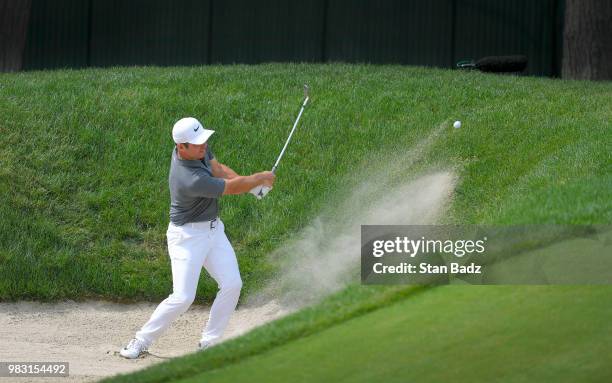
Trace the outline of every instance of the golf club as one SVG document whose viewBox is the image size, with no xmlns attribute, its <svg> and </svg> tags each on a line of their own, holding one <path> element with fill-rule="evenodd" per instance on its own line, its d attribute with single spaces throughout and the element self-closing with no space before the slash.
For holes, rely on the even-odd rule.
<svg viewBox="0 0 612 383">
<path fill-rule="evenodd" d="M 309 100 L 309 87 L 305 83 L 304 88 L 304 100 L 298 115 L 294 123 L 291 131 L 280 154 L 277 159 L 272 169 L 272 172 L 275 173 L 282 158 L 295 131 L 299 121 L 307 104 Z M 255 195 L 257 199 L 262 199 L 272 188 L 265 186 L 261 185 L 251 189 L 250 193 Z"/>
</svg>

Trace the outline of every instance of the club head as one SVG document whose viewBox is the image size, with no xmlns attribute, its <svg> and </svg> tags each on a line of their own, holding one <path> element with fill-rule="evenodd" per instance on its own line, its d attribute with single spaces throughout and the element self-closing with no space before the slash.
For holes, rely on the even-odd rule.
<svg viewBox="0 0 612 383">
<path fill-rule="evenodd" d="M 304 85 L 304 96 L 305 98 L 309 97 L 309 86 L 305 84 Z"/>
</svg>

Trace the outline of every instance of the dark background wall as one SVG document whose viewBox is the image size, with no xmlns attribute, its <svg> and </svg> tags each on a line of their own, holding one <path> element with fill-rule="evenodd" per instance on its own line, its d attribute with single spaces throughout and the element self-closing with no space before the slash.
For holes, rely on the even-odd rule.
<svg viewBox="0 0 612 383">
<path fill-rule="evenodd" d="M 457 61 L 491 55 L 523 54 L 529 57 L 528 74 L 558 77 L 560 72 L 563 19 L 563 0 L 307 0 L 299 1 L 281 0 L 33 0 L 24 57 L 24 69 L 99 67 L 121 65 L 186 65 L 275 62 L 367 62 L 452 67 Z"/>
</svg>

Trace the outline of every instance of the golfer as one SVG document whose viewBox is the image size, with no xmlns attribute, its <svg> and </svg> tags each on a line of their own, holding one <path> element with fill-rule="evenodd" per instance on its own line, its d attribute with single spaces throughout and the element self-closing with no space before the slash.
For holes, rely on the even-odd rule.
<svg viewBox="0 0 612 383">
<path fill-rule="evenodd" d="M 211 308 L 209 318 L 198 345 L 199 351 L 208 348 L 220 339 L 238 302 L 242 283 L 235 253 L 224 231 L 224 225 L 218 216 L 218 200 L 222 195 L 246 193 L 261 185 L 272 187 L 275 177 L 272 172 L 266 171 L 247 176 L 240 176 L 227 166 L 217 162 L 206 142 L 215 131 L 205 129 L 197 119 L 189 117 L 180 120 L 173 126 L 172 135 L 176 146 L 173 150 L 169 174 L 170 202 L 170 221 L 167 232 L 168 251 L 171 262 L 173 285 L 173 292 L 158 306 L 149 319 L 131 341 L 120 351 L 120 355 L 128 359 L 138 358 L 169 326 L 176 318 L 187 310 L 194 300 L 202 266 L 216 280 L 219 290 Z"/>
</svg>

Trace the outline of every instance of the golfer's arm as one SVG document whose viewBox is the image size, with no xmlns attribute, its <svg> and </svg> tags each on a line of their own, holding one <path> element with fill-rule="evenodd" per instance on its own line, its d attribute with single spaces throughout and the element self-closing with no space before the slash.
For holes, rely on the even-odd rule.
<svg viewBox="0 0 612 383">
<path fill-rule="evenodd" d="M 236 177 L 239 176 L 235 171 L 227 166 L 227 165 L 219 163 L 219 164 L 223 170 L 226 176 L 225 178 L 227 179 L 231 179 Z"/>
<path fill-rule="evenodd" d="M 255 187 L 259 185 L 263 182 L 257 174 L 247 176 L 237 176 L 233 178 L 225 180 L 225 187 L 223 195 L 238 194 L 242 194 L 248 192 Z"/>
<path fill-rule="evenodd" d="M 211 164 L 213 176 L 219 178 L 227 179 L 231 179 L 236 177 L 239 176 L 237 173 L 227 166 L 218 162 L 217 160 L 213 159 L 210 162 Z"/>
</svg>

